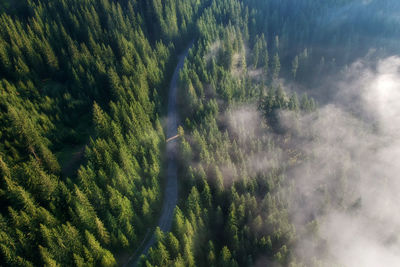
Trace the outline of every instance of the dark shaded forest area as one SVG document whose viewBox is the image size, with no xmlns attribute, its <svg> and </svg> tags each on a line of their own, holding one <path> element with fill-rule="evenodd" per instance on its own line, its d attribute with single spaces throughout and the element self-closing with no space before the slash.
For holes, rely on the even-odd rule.
<svg viewBox="0 0 400 267">
<path fill-rule="evenodd" d="M 194 42 L 180 74 L 178 99 L 180 115 L 178 166 L 179 202 L 175 210 L 171 232 L 164 233 L 157 229 L 155 245 L 139 261 L 140 266 L 321 266 L 333 260 L 324 239 L 318 236 L 319 215 L 333 208 L 344 191 L 322 186 L 317 190 L 322 204 L 299 221 L 291 211 L 298 203 L 296 178 L 292 171 L 317 156 L 298 144 L 306 144 L 311 137 L 301 134 L 303 116 L 320 116 L 319 106 L 334 89 L 328 86 L 317 93 L 312 90 L 348 68 L 356 60 L 364 57 L 373 60 L 399 53 L 400 20 L 394 15 L 400 4 L 395 1 L 315 0 L 282 1 L 278 0 L 53 0 L 1 1 L 0 7 L 0 262 L 7 266 L 112 266 L 125 264 L 126 257 L 138 248 L 149 229 L 156 224 L 163 199 L 166 136 L 163 129 L 170 81 L 178 56 L 189 43 Z M 320 249 L 312 255 L 298 255 L 299 241 L 310 236 L 315 236 L 309 245 Z M 347 183 L 346 171 L 329 174 L 332 179 Z M 339 200 L 344 209 L 358 208 L 353 196 L 349 202 Z M 282 114 L 289 114 L 293 128 L 282 121 Z"/>
</svg>

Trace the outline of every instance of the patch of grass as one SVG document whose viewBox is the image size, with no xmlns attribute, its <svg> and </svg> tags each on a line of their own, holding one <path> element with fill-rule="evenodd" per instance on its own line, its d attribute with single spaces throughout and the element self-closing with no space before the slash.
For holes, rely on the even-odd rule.
<svg viewBox="0 0 400 267">
<path fill-rule="evenodd" d="M 26 7 L 27 4 L 26 1 L 22 0 L 1 0 L 0 3 L 0 13 L 4 13 L 5 12 L 10 14 L 11 13 L 15 13 L 17 10 L 18 9 L 25 7 Z"/>
<path fill-rule="evenodd" d="M 91 121 L 91 114 L 85 114 L 81 119 L 75 129 L 70 129 L 74 133 L 67 139 L 68 141 L 64 142 L 59 150 L 55 153 L 58 161 L 62 169 L 63 176 L 67 177 L 71 177 L 75 176 L 78 169 L 83 162 L 84 156 L 84 150 L 85 146 L 89 143 L 89 138 L 94 135 L 94 132 Z"/>
<path fill-rule="evenodd" d="M 3 0 L 5 1 L 0 2 L 0 12 L 3 12 L 9 9 L 10 5 L 9 1 Z"/>
<path fill-rule="evenodd" d="M 56 156 L 59 163 L 63 168 L 67 163 L 68 163 L 71 158 L 72 157 L 78 153 L 78 152 L 83 148 L 81 147 L 85 145 L 83 144 L 79 145 L 67 145 L 62 149 L 60 151 L 56 152 Z"/>
</svg>

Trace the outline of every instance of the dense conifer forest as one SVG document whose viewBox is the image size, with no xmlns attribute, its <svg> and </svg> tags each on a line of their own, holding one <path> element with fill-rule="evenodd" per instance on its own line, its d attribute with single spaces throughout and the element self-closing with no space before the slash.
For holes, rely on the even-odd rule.
<svg viewBox="0 0 400 267">
<path fill-rule="evenodd" d="M 0 8 L 0 266 L 124 266 L 154 228 L 155 242 L 146 255 L 135 255 L 137 266 L 333 266 L 342 266 L 330 253 L 326 240 L 319 235 L 319 226 L 328 210 L 339 209 L 356 212 L 361 200 L 351 188 L 352 167 L 344 161 L 326 175 L 332 182 L 322 182 L 310 193 L 318 196 L 318 203 L 307 203 L 307 195 L 299 193 L 298 169 L 316 176 L 321 174 L 308 166 L 324 152 L 306 145 L 318 137 L 303 118 L 319 118 L 326 115 L 321 107 L 332 93 L 332 87 L 320 85 L 348 70 L 353 62 L 363 57 L 373 60 L 399 53 L 400 20 L 390 15 L 400 7 L 396 1 L 317 0 L 150 0 L 24 0 L 18 1 L 2 0 Z M 179 192 L 170 232 L 162 232 L 156 226 L 163 201 L 167 159 L 165 126 L 169 84 L 179 54 L 193 42 L 179 76 L 178 107 L 180 118 L 177 142 Z M 298 206 L 316 206 L 301 216 L 293 212 Z M 298 244 L 312 246 L 314 253 L 304 253 Z"/>
</svg>

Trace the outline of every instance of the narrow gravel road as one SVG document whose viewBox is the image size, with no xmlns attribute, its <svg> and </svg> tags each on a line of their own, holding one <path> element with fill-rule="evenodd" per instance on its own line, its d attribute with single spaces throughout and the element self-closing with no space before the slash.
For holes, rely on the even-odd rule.
<svg viewBox="0 0 400 267">
<path fill-rule="evenodd" d="M 162 231 L 166 232 L 170 230 L 172 222 L 174 210 L 177 203 L 178 194 L 177 175 L 176 153 L 177 145 L 176 139 L 167 143 L 167 147 L 166 152 L 168 159 L 167 175 L 166 179 L 163 205 L 160 218 L 159 219 L 158 225 Z M 179 60 L 171 81 L 169 93 L 168 106 L 167 139 L 176 135 L 177 135 L 178 119 L 176 100 L 177 94 L 177 86 L 179 71 L 183 68 L 184 60 L 192 44 L 190 44 L 184 52 L 179 56 Z M 141 254 L 133 255 L 133 259 L 136 255 L 137 259 L 143 254 L 147 254 L 150 247 L 154 244 L 155 240 L 154 233 L 152 233 L 152 236 L 142 248 Z M 136 261 L 128 263 L 127 266 L 137 266 L 137 260 Z"/>
</svg>

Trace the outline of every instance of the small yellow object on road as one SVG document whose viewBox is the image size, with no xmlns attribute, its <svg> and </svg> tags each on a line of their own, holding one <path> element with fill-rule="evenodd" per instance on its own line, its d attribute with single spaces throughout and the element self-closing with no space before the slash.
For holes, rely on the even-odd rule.
<svg viewBox="0 0 400 267">
<path fill-rule="evenodd" d="M 167 139 L 166 142 L 169 142 L 179 137 L 181 135 L 178 134 L 174 136 Z"/>
</svg>

